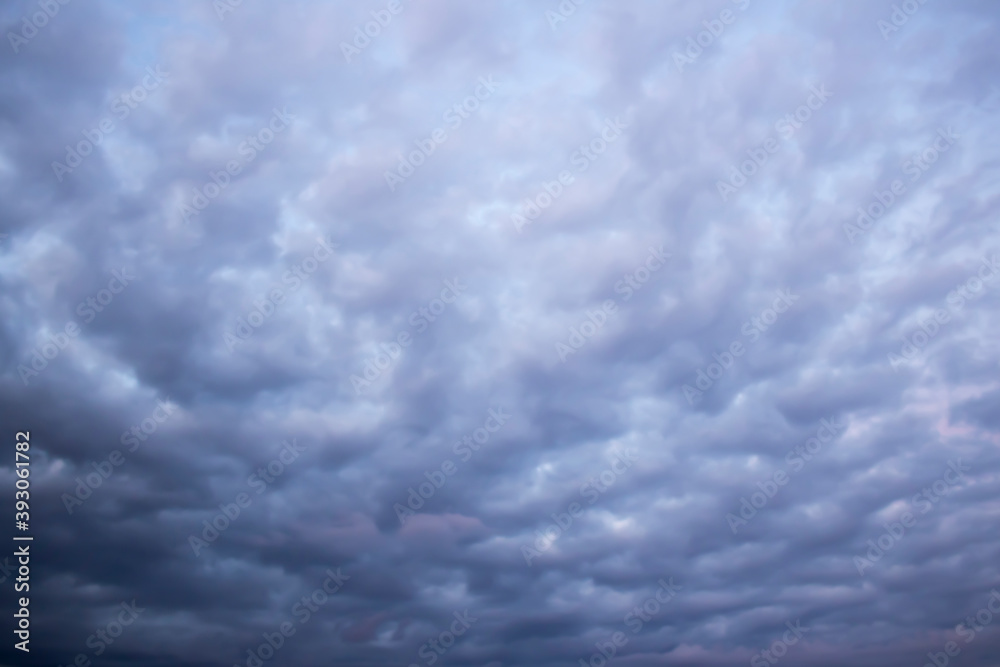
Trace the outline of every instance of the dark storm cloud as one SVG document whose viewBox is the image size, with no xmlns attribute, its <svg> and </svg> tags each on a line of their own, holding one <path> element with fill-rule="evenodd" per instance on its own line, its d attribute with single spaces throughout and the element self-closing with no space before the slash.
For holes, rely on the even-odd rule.
<svg viewBox="0 0 1000 667">
<path fill-rule="evenodd" d="M 16 664 L 66 664 L 81 652 L 97 664 L 245 664 L 255 654 L 274 664 L 596 665 L 612 649 L 621 665 L 704 664 L 912 665 L 956 641 L 969 664 L 997 652 L 996 622 L 956 627 L 988 604 L 996 587 L 997 369 L 997 279 L 988 276 L 996 254 L 997 11 L 991 2 L 897 3 L 914 11 L 895 17 L 892 3 L 690 2 L 460 4 L 443 0 L 352 3 L 129 3 L 69 1 L 15 51 L 8 36 L 39 10 L 38 2 L 12 2 L 1 12 L 6 42 L 0 56 L 0 357 L 3 424 L 32 433 L 33 653 L 4 649 Z M 132 600 L 143 611 L 111 643 L 97 638 Z M 669 602 L 652 604 L 663 579 L 681 586 Z"/>
</svg>

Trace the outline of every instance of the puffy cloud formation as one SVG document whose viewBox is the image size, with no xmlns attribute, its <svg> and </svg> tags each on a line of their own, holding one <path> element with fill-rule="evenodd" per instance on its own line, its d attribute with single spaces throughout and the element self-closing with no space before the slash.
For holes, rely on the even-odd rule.
<svg viewBox="0 0 1000 667">
<path fill-rule="evenodd" d="M 13 648 L 15 557 L 1 559 L 9 611 L 3 660 L 14 664 L 219 665 L 705 665 L 851 665 L 991 664 L 999 650 L 1000 301 L 998 9 L 993 0 L 796 2 L 792 0 L 421 2 L 11 0 L 0 11 L 0 412 L 8 444 L 1 482 L 13 514 L 15 431 L 30 431 L 31 654 Z"/>
</svg>

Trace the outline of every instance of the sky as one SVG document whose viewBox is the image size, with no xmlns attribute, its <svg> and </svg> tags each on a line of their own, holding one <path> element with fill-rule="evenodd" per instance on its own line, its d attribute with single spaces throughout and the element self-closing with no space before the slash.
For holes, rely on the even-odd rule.
<svg viewBox="0 0 1000 667">
<path fill-rule="evenodd" d="M 4 625 L 0 664 L 171 667 L 287 665 L 540 667 L 793 665 L 816 666 L 1000 665 L 1000 136 L 1000 10 L 994 0 L 656 0 L 387 0 L 262 2 L 258 0 L 7 0 L 0 16 L 0 410 L 4 512 L 27 478 L 23 527 L 12 520 L 0 561 Z M 28 546 L 31 573 L 20 582 L 16 550 Z"/>
</svg>

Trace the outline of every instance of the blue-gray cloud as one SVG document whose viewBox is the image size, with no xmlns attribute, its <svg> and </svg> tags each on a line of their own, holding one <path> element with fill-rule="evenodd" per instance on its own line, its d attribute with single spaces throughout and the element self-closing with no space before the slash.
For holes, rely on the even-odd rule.
<svg viewBox="0 0 1000 667">
<path fill-rule="evenodd" d="M 997 177 L 997 7 L 989 0 L 810 3 L 793 0 L 457 3 L 446 0 L 150 2 L 16 0 L 0 10 L 6 40 L 0 52 L 0 412 L 9 432 L 32 432 L 32 652 L 1 651 L 14 664 L 70 664 L 79 654 L 99 665 L 273 664 L 567 666 L 612 659 L 623 665 L 917 665 L 961 649 L 954 660 L 987 665 L 999 648 L 996 480 L 1000 472 Z M 15 479 L 13 456 L 1 475 L 9 490 Z"/>
</svg>

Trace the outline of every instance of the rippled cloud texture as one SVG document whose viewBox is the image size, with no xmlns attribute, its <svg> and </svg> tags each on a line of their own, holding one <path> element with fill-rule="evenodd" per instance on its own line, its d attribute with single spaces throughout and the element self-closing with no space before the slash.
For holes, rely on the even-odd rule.
<svg viewBox="0 0 1000 667">
<path fill-rule="evenodd" d="M 13 664 L 216 665 L 775 665 L 1000 665 L 1000 476 L 1000 138 L 996 1 L 592 0 L 366 0 L 354 2 L 16 0 L 0 8 L 0 409 L 5 437 L 31 429 L 34 544 L 31 655 L 13 649 L 10 615 L 0 656 Z M 14 610 L 13 577 L 4 578 L 5 609 Z M 14 489 L 12 446 L 1 484 Z"/>
</svg>

